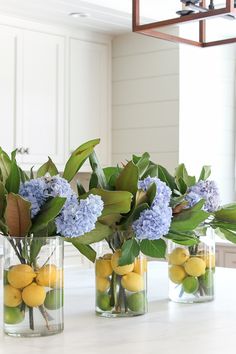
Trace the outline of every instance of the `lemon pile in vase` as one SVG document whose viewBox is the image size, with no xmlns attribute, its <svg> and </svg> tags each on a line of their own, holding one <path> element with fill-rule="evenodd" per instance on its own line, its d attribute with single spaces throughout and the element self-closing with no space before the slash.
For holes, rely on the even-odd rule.
<svg viewBox="0 0 236 354">
<path fill-rule="evenodd" d="M 170 296 L 173 301 L 182 302 L 199 302 L 213 299 L 214 293 L 214 283 L 215 261 L 215 255 L 207 250 L 200 247 L 196 249 L 192 248 L 176 247 L 168 254 L 169 272 L 170 288 L 171 286 Z"/>
<path fill-rule="evenodd" d="M 121 256 L 121 250 L 117 250 L 113 253 L 107 253 L 97 259 L 95 264 L 96 280 L 96 310 L 97 314 L 107 317 L 125 316 L 126 314 L 133 315 L 140 315 L 146 312 L 147 308 L 146 285 L 147 262 L 146 257 L 142 256 L 135 258 L 134 262 L 130 264 L 122 266 L 119 265 L 119 260 Z"/>
</svg>

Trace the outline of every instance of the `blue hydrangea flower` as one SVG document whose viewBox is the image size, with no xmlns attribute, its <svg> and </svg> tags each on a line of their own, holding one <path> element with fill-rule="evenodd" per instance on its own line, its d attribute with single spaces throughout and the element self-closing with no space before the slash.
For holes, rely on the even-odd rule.
<svg viewBox="0 0 236 354">
<path fill-rule="evenodd" d="M 89 195 L 87 198 L 78 202 L 76 197 L 74 196 L 68 201 L 66 207 L 63 208 L 59 216 L 55 220 L 56 225 L 57 229 L 57 233 L 62 235 L 66 237 L 76 237 L 81 236 L 88 232 L 92 231 L 95 227 L 95 224 L 99 216 L 101 216 L 104 204 L 100 196 L 94 195 Z"/>
<path fill-rule="evenodd" d="M 151 240 L 156 240 L 167 234 L 168 234 L 171 222 L 172 214 L 172 209 L 169 207 L 154 206 L 153 208 L 144 210 L 140 215 L 139 219 L 134 222 L 132 226 L 137 238 L 140 240 L 146 239 Z"/>
<path fill-rule="evenodd" d="M 52 178 L 47 178 L 47 184 L 48 196 L 53 197 L 59 196 L 60 197 L 64 197 L 70 199 L 73 194 L 74 196 L 74 193 L 70 185 L 67 180 L 61 177 L 57 176 L 53 176 Z"/>
<path fill-rule="evenodd" d="M 205 199 L 205 203 L 202 209 L 208 212 L 212 212 L 216 211 L 219 207 L 220 201 L 219 191 L 215 182 L 207 180 L 208 181 L 203 181 L 201 180 L 195 185 L 189 188 L 187 194 L 185 198 L 188 203 L 188 207 L 191 207 L 195 205 L 199 200 L 204 199 Z"/>
<path fill-rule="evenodd" d="M 171 190 L 170 189 L 166 184 L 166 183 L 161 181 L 160 179 L 156 177 L 151 177 L 149 176 L 143 180 L 138 181 L 138 188 L 144 190 L 142 191 L 147 191 L 151 184 L 155 183 L 157 188 L 157 192 L 152 204 L 151 207 L 158 206 L 169 206 L 171 194 Z"/>
<path fill-rule="evenodd" d="M 44 178 L 36 178 L 38 179 L 34 179 L 25 182 L 20 185 L 19 193 L 20 195 L 31 203 L 31 217 L 33 218 L 40 210 L 40 209 L 45 202 L 47 198 L 47 186 L 46 182 Z"/>
</svg>

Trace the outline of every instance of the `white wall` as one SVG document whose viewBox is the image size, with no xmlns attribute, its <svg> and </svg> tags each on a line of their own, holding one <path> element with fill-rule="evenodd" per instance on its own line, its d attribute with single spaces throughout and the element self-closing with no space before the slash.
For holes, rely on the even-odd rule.
<svg viewBox="0 0 236 354">
<path fill-rule="evenodd" d="M 171 170 L 178 164 L 178 158 L 179 140 L 178 136 L 179 104 L 179 54 L 178 47 L 172 43 L 136 34 L 127 34 L 114 38 L 113 43 L 113 105 L 112 109 L 113 117 L 112 147 L 113 155 L 113 165 L 129 158 L 132 153 L 140 154 L 146 151 L 150 153 L 153 160 L 168 167 Z"/>
</svg>

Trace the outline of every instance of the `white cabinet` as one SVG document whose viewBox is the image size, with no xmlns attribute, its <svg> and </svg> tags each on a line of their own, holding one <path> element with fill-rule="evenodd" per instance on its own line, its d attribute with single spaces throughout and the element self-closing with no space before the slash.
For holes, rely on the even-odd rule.
<svg viewBox="0 0 236 354">
<path fill-rule="evenodd" d="M 64 164 L 64 151 L 65 147 L 64 142 L 64 38 L 57 36 L 34 32 L 24 31 L 21 62 L 20 69 L 20 77 L 18 89 L 19 95 L 18 99 L 17 122 L 17 133 L 21 138 L 17 145 L 26 149 L 26 153 L 22 154 L 22 163 L 25 165 L 36 165 L 47 161 L 48 154 L 56 164 Z"/>
<path fill-rule="evenodd" d="M 101 142 L 96 149 L 101 165 L 105 166 L 110 164 L 110 129 L 110 110 L 109 93 L 110 89 L 109 82 L 110 73 L 109 58 L 109 46 L 105 44 L 91 42 L 78 39 L 70 39 L 69 48 L 70 53 L 69 74 L 69 150 L 72 151 L 82 143 L 95 138 L 101 138 Z"/>
</svg>

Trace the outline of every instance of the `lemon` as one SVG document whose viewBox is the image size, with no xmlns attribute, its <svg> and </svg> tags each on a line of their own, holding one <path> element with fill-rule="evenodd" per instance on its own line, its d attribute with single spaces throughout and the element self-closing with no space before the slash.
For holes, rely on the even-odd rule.
<svg viewBox="0 0 236 354">
<path fill-rule="evenodd" d="M 183 286 L 183 290 L 187 293 L 192 294 L 196 293 L 199 287 L 199 283 L 198 278 L 194 277 L 191 277 L 189 276 L 184 279 L 182 284 Z"/>
<path fill-rule="evenodd" d="M 110 281 L 108 279 L 100 277 L 96 277 L 96 289 L 101 292 L 105 292 L 110 286 Z"/>
<path fill-rule="evenodd" d="M 46 296 L 46 292 L 44 288 L 44 287 L 41 286 L 36 284 L 37 283 L 33 283 L 23 289 L 22 296 L 23 300 L 27 306 L 31 307 L 35 307 L 40 306 L 44 303 Z"/>
<path fill-rule="evenodd" d="M 37 273 L 36 280 L 37 284 L 42 286 L 51 287 L 56 283 L 57 279 L 57 268 L 56 266 L 52 264 L 48 264 L 39 269 Z"/>
<path fill-rule="evenodd" d="M 63 269 L 57 269 L 56 274 L 56 276 L 55 281 L 50 283 L 50 287 L 53 288 L 63 288 L 64 286 L 64 273 Z"/>
<path fill-rule="evenodd" d="M 103 311 L 107 311 L 111 310 L 110 300 L 110 296 L 109 295 L 105 293 L 106 294 L 98 294 L 97 297 L 97 307 L 98 307 Z"/>
<path fill-rule="evenodd" d="M 5 285 L 4 288 L 4 304 L 9 307 L 16 307 L 21 304 L 22 300 L 21 290 L 15 288 L 10 285 Z"/>
<path fill-rule="evenodd" d="M 111 260 L 107 259 L 98 259 L 97 261 L 96 259 L 95 269 L 96 275 L 100 277 L 104 277 L 105 278 L 111 275 L 113 271 L 111 264 Z"/>
<path fill-rule="evenodd" d="M 169 277 L 172 282 L 176 284 L 180 284 L 182 283 L 184 279 L 187 275 L 184 268 L 182 266 L 174 265 L 169 268 Z"/>
<path fill-rule="evenodd" d="M 27 285 L 31 284 L 36 275 L 31 266 L 24 264 L 20 264 L 11 267 L 8 272 L 7 278 L 9 283 L 14 287 L 19 289 L 22 288 L 26 287 Z"/>
<path fill-rule="evenodd" d="M 63 290 L 61 289 L 55 289 L 47 292 L 46 297 L 44 302 L 44 306 L 49 310 L 56 310 L 62 307 L 63 305 Z"/>
<path fill-rule="evenodd" d="M 211 268 L 209 269 L 215 268 L 215 263 L 216 263 L 215 259 L 215 255 L 210 253 L 207 253 L 203 251 L 200 251 L 199 254 L 200 258 L 201 258 L 205 261 L 206 265 L 206 268 Z"/>
<path fill-rule="evenodd" d="M 204 274 L 205 273 L 206 265 L 205 261 L 202 259 L 198 257 L 192 257 L 188 259 L 189 260 L 185 263 L 184 267 L 187 274 L 196 277 L 198 277 Z"/>
<path fill-rule="evenodd" d="M 24 320 L 25 315 L 23 311 L 21 311 L 19 307 L 10 307 L 4 306 L 4 323 L 12 325 L 20 323 Z"/>
<path fill-rule="evenodd" d="M 139 258 L 135 259 L 133 272 L 137 273 L 141 275 L 143 275 L 146 271 L 147 273 L 147 260 L 144 256 L 144 258 Z"/>
<path fill-rule="evenodd" d="M 170 255 L 169 253 L 169 263 L 172 265 L 183 265 L 188 259 L 190 255 L 188 249 L 183 248 L 179 247 L 176 247 Z"/>
<path fill-rule="evenodd" d="M 141 313 L 145 312 L 146 307 L 147 303 L 145 294 L 143 293 L 145 292 L 138 292 L 133 294 L 132 294 L 128 296 L 127 300 L 127 304 L 129 309 L 134 312 L 141 312 Z"/>
<path fill-rule="evenodd" d="M 134 292 L 138 292 L 143 290 L 144 288 L 144 282 L 143 277 L 139 274 L 132 272 L 130 272 L 122 277 L 121 281 L 121 285 L 126 289 L 129 291 Z"/>
<path fill-rule="evenodd" d="M 119 275 L 124 275 L 129 273 L 133 271 L 134 267 L 134 263 L 123 266 L 119 266 L 119 260 L 121 255 L 121 251 L 119 250 L 117 250 L 112 256 L 111 260 L 111 264 L 113 271 Z"/>
</svg>

